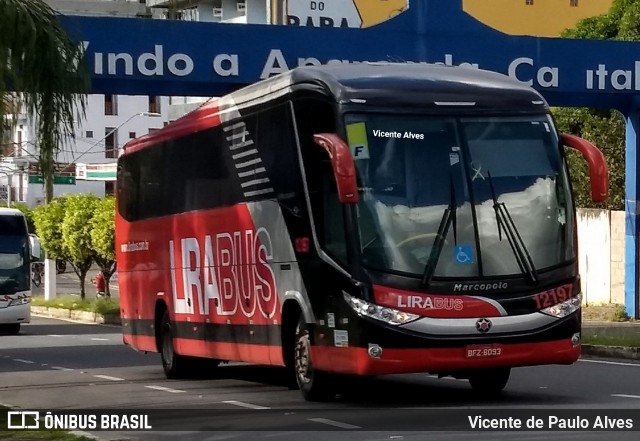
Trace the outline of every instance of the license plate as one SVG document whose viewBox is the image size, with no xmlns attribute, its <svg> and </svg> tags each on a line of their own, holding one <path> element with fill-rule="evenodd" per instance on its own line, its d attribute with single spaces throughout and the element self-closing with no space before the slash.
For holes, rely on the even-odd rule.
<svg viewBox="0 0 640 441">
<path fill-rule="evenodd" d="M 502 346 L 498 344 L 492 344 L 488 345 L 470 345 L 465 348 L 466 354 L 466 358 L 483 358 L 498 357 L 502 355 Z"/>
</svg>

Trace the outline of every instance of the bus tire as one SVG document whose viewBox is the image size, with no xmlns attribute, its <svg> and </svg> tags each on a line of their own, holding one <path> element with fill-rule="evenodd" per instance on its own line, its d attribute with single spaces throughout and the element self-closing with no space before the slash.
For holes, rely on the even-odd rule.
<svg viewBox="0 0 640 441">
<path fill-rule="evenodd" d="M 469 375 L 469 382 L 473 390 L 479 392 L 487 394 L 499 394 L 507 385 L 510 376 L 511 368 L 494 368 L 492 369 L 486 369 L 475 371 Z"/>
<path fill-rule="evenodd" d="M 165 311 L 162 319 L 160 333 L 160 342 L 161 340 L 160 351 L 164 373 L 168 379 L 178 379 L 184 377 L 187 366 L 187 358 L 176 353 L 173 343 L 173 339 L 175 335 L 173 325 L 170 319 L 170 315 L 168 311 Z"/>
<path fill-rule="evenodd" d="M 309 401 L 325 401 L 335 398 L 335 392 L 333 378 L 329 373 L 317 370 L 313 368 L 311 356 L 311 347 L 310 334 L 306 322 L 301 314 L 295 331 L 294 344 L 294 371 L 296 380 L 299 388 L 304 398 Z"/>
</svg>

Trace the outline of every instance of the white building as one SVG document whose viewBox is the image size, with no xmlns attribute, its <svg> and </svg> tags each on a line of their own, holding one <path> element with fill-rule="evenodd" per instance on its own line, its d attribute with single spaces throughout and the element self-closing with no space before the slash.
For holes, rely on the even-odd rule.
<svg viewBox="0 0 640 441">
<path fill-rule="evenodd" d="M 76 126 L 74 139 L 69 140 L 60 150 L 57 159 L 60 171 L 57 175 L 54 187 L 54 197 L 65 194 L 92 193 L 102 198 L 105 194 L 113 194 L 113 182 L 87 181 L 68 179 L 75 176 L 75 163 L 111 163 L 115 161 L 121 148 L 131 139 L 144 135 L 162 127 L 168 119 L 168 97 L 98 95 L 89 95 L 85 120 Z M 10 145 L 4 149 L 0 177 L 0 199 L 6 200 L 8 181 L 12 181 L 12 201 L 24 202 L 31 206 L 40 205 L 44 200 L 44 190 L 37 162 L 38 154 L 37 135 L 31 119 L 24 113 L 20 113 L 18 117 Z M 29 170 L 21 171 L 15 167 L 11 157 L 21 157 L 30 161 Z"/>
<path fill-rule="evenodd" d="M 146 0 L 146 4 L 152 17 L 158 19 L 176 19 L 190 21 L 202 21 L 206 22 L 266 24 L 279 22 L 273 18 L 276 10 L 276 5 L 283 3 L 287 0 Z M 211 97 L 175 97 L 170 97 L 169 106 L 169 121 L 174 120 L 196 108 Z"/>
<path fill-rule="evenodd" d="M 264 24 L 275 23 L 273 16 L 275 5 L 281 3 L 286 0 L 146 0 L 146 6 L 151 9 L 152 18 L 169 18 L 187 20 L 211 22 Z"/>
</svg>

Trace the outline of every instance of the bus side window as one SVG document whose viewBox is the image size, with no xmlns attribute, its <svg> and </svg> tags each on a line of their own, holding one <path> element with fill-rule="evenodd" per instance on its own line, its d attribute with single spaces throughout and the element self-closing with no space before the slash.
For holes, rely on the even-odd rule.
<svg viewBox="0 0 640 441">
<path fill-rule="evenodd" d="M 118 168 L 117 180 L 118 206 L 119 213 L 128 221 L 138 220 L 139 165 L 138 154 L 129 155 L 122 158 Z"/>
<path fill-rule="evenodd" d="M 294 101 L 295 118 L 297 127 L 312 211 L 317 236 L 321 246 L 336 259 L 346 265 L 347 261 L 347 252 L 344 219 L 342 208 L 337 195 L 333 173 L 328 154 L 313 141 L 313 135 L 320 133 L 336 133 L 336 118 L 333 105 L 327 101 L 307 98 Z"/>
<path fill-rule="evenodd" d="M 297 218 L 301 217 L 305 201 L 304 196 L 301 192 L 302 185 L 291 112 L 288 104 L 281 104 L 259 112 L 255 118 L 254 131 L 255 143 L 258 147 L 265 171 L 255 177 L 259 178 L 268 178 L 271 186 L 280 205 L 286 211 L 285 215 L 290 214 Z"/>
</svg>

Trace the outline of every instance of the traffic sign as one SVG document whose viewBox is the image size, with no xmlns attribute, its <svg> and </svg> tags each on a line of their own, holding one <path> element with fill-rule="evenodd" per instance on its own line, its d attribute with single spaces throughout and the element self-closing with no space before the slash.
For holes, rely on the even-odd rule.
<svg viewBox="0 0 640 441">
<path fill-rule="evenodd" d="M 59 185 L 76 185 L 76 178 L 73 176 L 54 176 L 54 184 Z M 33 184 L 44 184 L 44 179 L 42 175 L 30 175 L 28 183 Z"/>
</svg>

